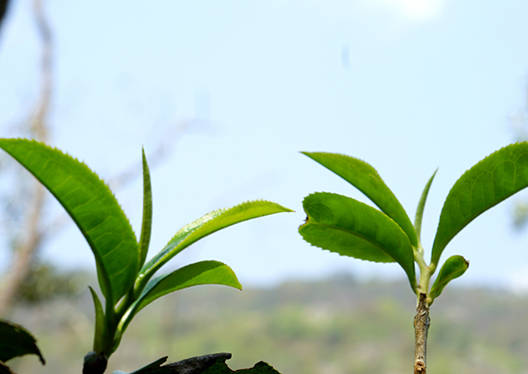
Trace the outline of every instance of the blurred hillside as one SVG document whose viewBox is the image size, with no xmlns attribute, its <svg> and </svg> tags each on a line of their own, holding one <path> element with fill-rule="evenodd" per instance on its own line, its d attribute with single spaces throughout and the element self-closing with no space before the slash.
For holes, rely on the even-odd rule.
<svg viewBox="0 0 528 374">
<path fill-rule="evenodd" d="M 195 355 L 224 351 L 234 353 L 229 363 L 232 368 L 248 367 L 260 360 L 267 361 L 284 374 L 358 374 L 367 373 L 396 374 L 410 372 L 413 344 L 412 320 L 415 301 L 405 283 L 376 281 L 360 282 L 349 276 L 341 275 L 318 281 L 288 282 L 270 289 L 247 289 L 242 292 L 220 287 L 195 287 L 160 300 L 140 313 L 127 332 L 117 354 L 110 359 L 110 369 L 131 370 L 164 355 L 175 361 Z M 432 374 L 475 374 L 528 373 L 528 297 L 516 295 L 505 291 L 476 288 L 454 288 L 446 291 L 433 306 L 429 350 L 429 367 Z M 18 359 L 16 367 L 17 373 L 76 373 L 81 371 L 82 357 L 91 347 L 93 311 L 87 290 L 75 300 L 58 299 L 35 307 L 18 306 L 12 318 L 35 333 L 48 363 L 43 369 L 33 357 Z"/>
</svg>

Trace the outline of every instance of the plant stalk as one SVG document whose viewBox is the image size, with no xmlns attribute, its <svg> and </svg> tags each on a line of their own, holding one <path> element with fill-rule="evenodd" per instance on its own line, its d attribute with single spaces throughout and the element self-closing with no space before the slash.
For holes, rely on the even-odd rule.
<svg viewBox="0 0 528 374">
<path fill-rule="evenodd" d="M 414 374 L 426 374 L 426 354 L 428 330 L 430 325 L 429 310 L 429 306 L 427 302 L 427 295 L 424 293 L 420 293 L 419 296 L 417 308 L 416 307 L 417 312 L 414 318 L 415 340 Z"/>
</svg>

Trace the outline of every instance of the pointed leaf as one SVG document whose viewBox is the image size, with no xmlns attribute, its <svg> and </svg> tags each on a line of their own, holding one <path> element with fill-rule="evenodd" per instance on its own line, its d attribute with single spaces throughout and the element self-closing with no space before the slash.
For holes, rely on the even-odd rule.
<svg viewBox="0 0 528 374">
<path fill-rule="evenodd" d="M 393 193 L 382 179 L 373 166 L 359 159 L 344 155 L 332 153 L 316 152 L 301 152 L 343 178 L 362 192 L 384 212 L 396 222 L 403 230 L 407 235 L 412 245 L 417 246 L 417 235 L 409 217 L 400 203 Z"/>
<path fill-rule="evenodd" d="M 423 191 L 419 202 L 417 208 L 415 218 L 415 227 L 418 239 L 419 241 L 421 237 L 421 231 L 423 215 L 425 205 L 430 188 L 438 169 L 437 168 L 426 184 Z"/>
<path fill-rule="evenodd" d="M 163 249 L 146 264 L 143 267 L 138 277 L 139 281 L 147 279 L 158 269 L 178 253 L 193 243 L 206 236 L 216 231 L 240 222 L 259 217 L 282 212 L 291 212 L 291 210 L 273 202 L 265 201 L 249 201 L 228 209 L 222 209 L 210 212 L 179 230 Z"/>
<path fill-rule="evenodd" d="M 152 216 L 152 192 L 149 168 L 144 151 L 143 149 L 142 152 L 143 178 L 143 215 L 141 232 L 139 244 L 140 261 L 139 264 L 140 268 L 144 264 L 147 254 L 151 236 Z"/>
<path fill-rule="evenodd" d="M 75 222 L 88 242 L 95 257 L 101 288 L 106 298 L 111 300 L 114 305 L 128 290 L 133 283 L 138 267 L 138 255 L 136 238 L 128 221 L 120 206 L 108 187 L 84 164 L 58 150 L 38 142 L 24 139 L 0 139 L 0 147 L 6 151 L 36 177 L 57 199 Z"/>
<path fill-rule="evenodd" d="M 36 339 L 25 329 L 20 325 L 4 320 L 0 320 L 0 361 L 5 362 L 13 358 L 29 354 L 34 354 L 38 356 L 40 361 L 44 365 L 45 361 L 36 343 Z"/>
<path fill-rule="evenodd" d="M 217 261 L 201 261 L 183 267 L 171 273 L 152 279 L 147 285 L 136 301 L 125 314 L 118 328 L 121 336 L 132 319 L 140 310 L 157 299 L 169 293 L 186 288 L 199 285 L 223 285 L 232 287 L 241 290 L 242 288 L 234 272 L 229 266 Z"/>
<path fill-rule="evenodd" d="M 469 263 L 464 257 L 457 255 L 448 258 L 442 266 L 438 275 L 430 291 L 429 296 L 433 300 L 440 295 L 445 286 L 452 280 L 457 278 L 464 274 L 468 267 Z"/>
<path fill-rule="evenodd" d="M 314 245 L 344 255 L 364 260 L 379 262 L 398 262 L 406 273 L 413 290 L 415 289 L 415 276 L 413 252 L 411 244 L 405 232 L 388 216 L 374 208 L 348 197 L 331 193 L 315 193 L 306 197 L 303 202 L 304 209 L 308 217 L 306 223 L 300 226 L 299 231 L 305 240 Z"/>
<path fill-rule="evenodd" d="M 437 264 L 444 249 L 453 237 L 469 223 L 479 215 L 515 193 L 528 186 L 528 142 L 523 142 L 507 146 L 493 153 L 472 167 L 459 178 L 450 191 L 443 205 L 432 251 L 432 264 Z"/>
<path fill-rule="evenodd" d="M 105 345 L 107 337 L 107 331 L 105 317 L 102 305 L 96 293 L 91 286 L 89 288 L 93 302 L 94 306 L 95 316 L 95 326 L 93 348 L 94 352 L 98 353 L 103 352 Z"/>
</svg>

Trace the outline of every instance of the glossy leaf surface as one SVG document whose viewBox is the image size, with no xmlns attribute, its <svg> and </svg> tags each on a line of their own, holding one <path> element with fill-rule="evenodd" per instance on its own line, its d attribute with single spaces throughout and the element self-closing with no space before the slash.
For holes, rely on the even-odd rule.
<svg viewBox="0 0 528 374">
<path fill-rule="evenodd" d="M 21 326 L 4 320 L 0 320 L 0 361 L 5 362 L 13 358 L 29 354 L 37 355 L 42 364 L 46 363 L 37 345 L 34 337 L 25 329 Z"/>
<path fill-rule="evenodd" d="M 350 183 L 362 192 L 386 214 L 394 220 L 403 230 L 409 238 L 411 244 L 417 245 L 417 236 L 413 225 L 401 204 L 389 188 L 382 179 L 374 167 L 364 161 L 348 156 L 340 154 L 319 152 L 304 152 L 302 153 L 324 166 Z"/>
<path fill-rule="evenodd" d="M 142 151 L 143 182 L 143 214 L 141 232 L 139 244 L 139 249 L 140 259 L 139 265 L 141 266 L 144 264 L 147 254 L 150 242 L 152 222 L 152 191 L 149 168 L 144 151 Z"/>
<path fill-rule="evenodd" d="M 415 218 L 415 224 L 414 224 L 418 238 L 420 241 L 423 215 L 424 210 L 428 195 L 431 185 L 438 170 L 436 170 L 430 178 L 426 184 L 423 191 L 417 207 Z"/>
<path fill-rule="evenodd" d="M 528 186 L 528 142 L 523 142 L 507 146 L 493 153 L 472 167 L 460 177 L 450 191 L 443 205 L 432 251 L 432 264 L 437 264 L 442 252 L 453 237 L 469 223 L 482 213 L 515 193 Z"/>
<path fill-rule="evenodd" d="M 391 219 L 386 215 L 378 210 L 351 198 L 333 193 L 315 193 L 306 197 L 303 202 L 304 209 L 308 217 L 306 223 L 300 226 L 299 231 L 305 240 L 314 245 L 343 255 L 365 260 L 380 262 L 398 262 L 407 274 L 412 288 L 415 289 L 415 276 L 413 252 L 411 244 L 405 232 Z"/>
<path fill-rule="evenodd" d="M 158 269 L 178 253 L 196 241 L 214 232 L 240 222 L 267 215 L 283 212 L 290 212 L 292 211 L 278 204 L 267 201 L 249 201 L 228 209 L 222 209 L 213 211 L 205 215 L 180 229 L 164 248 L 145 265 L 140 273 L 139 278 L 149 277 Z"/>
<path fill-rule="evenodd" d="M 439 296 L 444 288 L 450 281 L 459 277 L 464 274 L 467 269 L 469 265 L 469 262 L 459 255 L 455 255 L 448 258 L 442 266 L 438 275 L 433 285 L 429 294 L 430 298 L 434 299 Z"/>
<path fill-rule="evenodd" d="M 6 151 L 36 177 L 57 199 L 75 222 L 88 242 L 95 257 L 101 288 L 106 298 L 111 300 L 115 304 L 127 291 L 131 287 L 138 269 L 138 255 L 136 238 L 128 221 L 117 201 L 108 187 L 84 164 L 58 150 L 35 141 L 23 139 L 0 139 L 0 147 Z"/>
</svg>

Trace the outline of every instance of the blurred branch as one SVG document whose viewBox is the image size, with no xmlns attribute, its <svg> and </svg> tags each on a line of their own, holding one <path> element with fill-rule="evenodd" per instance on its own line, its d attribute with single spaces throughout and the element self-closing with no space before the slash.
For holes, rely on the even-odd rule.
<svg viewBox="0 0 528 374">
<path fill-rule="evenodd" d="M 41 243 L 40 222 L 44 204 L 44 189 L 38 182 L 34 180 L 32 198 L 22 232 L 23 238 L 16 247 L 2 287 L 0 291 L 0 315 L 6 314 L 12 306 L 21 284 L 26 277 L 30 269 L 32 261 Z M 43 9 L 41 0 L 34 0 L 33 9 L 36 25 L 37 33 L 41 43 L 40 80 L 40 90 L 37 103 L 32 116 L 30 126 L 30 131 L 34 138 L 45 142 L 48 136 L 47 117 L 49 112 L 52 93 L 53 63 L 52 59 L 53 47 L 52 32 Z"/>
</svg>

